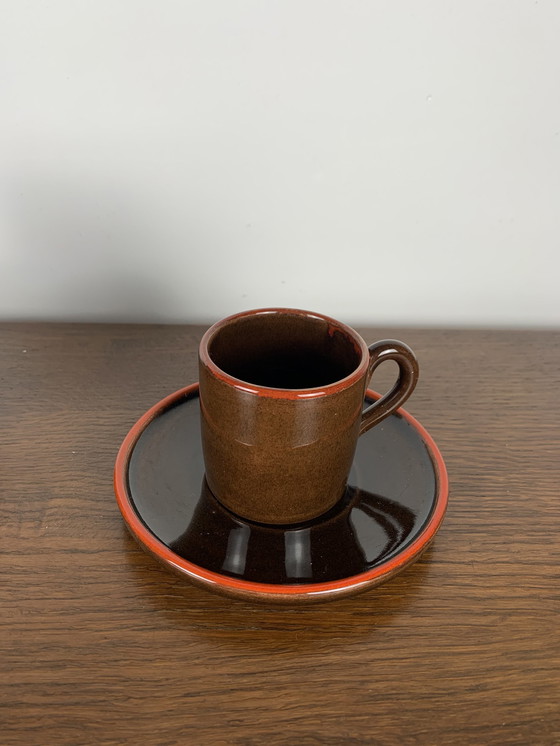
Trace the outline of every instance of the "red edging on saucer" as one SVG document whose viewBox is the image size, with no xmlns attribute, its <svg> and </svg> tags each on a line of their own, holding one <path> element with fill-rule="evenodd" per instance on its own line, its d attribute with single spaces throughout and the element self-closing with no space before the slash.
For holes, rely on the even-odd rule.
<svg viewBox="0 0 560 746">
<path fill-rule="evenodd" d="M 396 411 L 417 430 L 429 451 L 436 470 L 437 492 L 433 513 L 421 533 L 404 551 L 364 573 L 340 580 L 302 585 L 275 585 L 241 580 L 209 571 L 178 556 L 151 533 L 138 516 L 130 500 L 127 483 L 128 464 L 135 444 L 148 424 L 163 411 L 180 399 L 191 395 L 198 390 L 198 382 L 169 395 L 148 410 L 135 424 L 124 439 L 117 456 L 114 472 L 114 488 L 118 505 L 127 527 L 138 542 L 157 559 L 169 568 L 186 576 L 194 583 L 225 594 L 252 600 L 279 602 L 321 601 L 354 593 L 385 581 L 413 562 L 429 546 L 443 519 L 448 504 L 448 482 L 447 471 L 441 454 L 433 439 L 421 424 L 403 408 Z M 373 398 L 380 398 L 376 392 L 368 390 L 367 395 Z"/>
</svg>

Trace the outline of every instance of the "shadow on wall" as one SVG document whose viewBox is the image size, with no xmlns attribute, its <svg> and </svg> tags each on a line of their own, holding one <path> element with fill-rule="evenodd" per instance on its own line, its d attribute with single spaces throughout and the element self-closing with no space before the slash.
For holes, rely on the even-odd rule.
<svg viewBox="0 0 560 746">
<path fill-rule="evenodd" d="M 160 281 L 162 261 L 169 261 L 169 274 L 176 271 L 177 262 L 173 260 L 172 241 L 165 228 L 165 220 L 152 213 L 142 197 L 106 184 L 89 183 L 82 177 L 74 181 L 62 181 L 58 179 L 24 180 L 12 185 L 5 204 L 8 209 L 8 235 L 1 259 L 5 287 L 0 300 L 0 316 L 13 319 L 47 319 L 101 321 L 140 321 L 153 322 L 174 320 L 178 304 L 188 316 L 188 285 L 181 299 L 171 297 L 173 282 L 168 287 Z"/>
</svg>

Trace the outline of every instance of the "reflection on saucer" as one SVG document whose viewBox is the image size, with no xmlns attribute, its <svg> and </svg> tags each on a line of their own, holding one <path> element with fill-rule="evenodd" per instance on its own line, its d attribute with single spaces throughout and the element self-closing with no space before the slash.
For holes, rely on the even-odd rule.
<svg viewBox="0 0 560 746">
<path fill-rule="evenodd" d="M 252 523 L 233 514 L 220 504 L 203 480 L 200 497 L 190 523 L 181 535 L 169 545 L 174 552 L 191 562 L 219 573 L 250 580 L 278 584 L 289 582 L 313 583 L 347 577 L 360 573 L 390 555 L 392 551 L 403 545 L 414 530 L 415 516 L 410 509 L 387 498 L 350 486 L 339 503 L 327 513 L 315 520 L 293 526 L 274 526 Z"/>
</svg>

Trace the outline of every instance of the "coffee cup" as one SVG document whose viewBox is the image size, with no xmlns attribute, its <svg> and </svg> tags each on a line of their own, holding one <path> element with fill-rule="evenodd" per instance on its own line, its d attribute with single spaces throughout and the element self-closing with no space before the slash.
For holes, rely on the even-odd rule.
<svg viewBox="0 0 560 746">
<path fill-rule="evenodd" d="M 231 316 L 213 325 L 203 336 L 199 350 L 199 383 L 202 443 L 208 487 L 218 501 L 233 513 L 247 520 L 267 524 L 296 524 L 314 519 L 332 508 L 343 497 L 359 436 L 394 412 L 412 393 L 418 379 L 418 366 L 414 353 L 407 345 L 396 340 L 382 340 L 368 346 L 359 334 L 347 325 L 322 314 L 290 308 L 267 308 L 248 311 Z M 397 380 L 391 390 L 364 410 L 365 393 L 374 370 L 385 360 L 396 361 L 399 371 Z"/>
</svg>

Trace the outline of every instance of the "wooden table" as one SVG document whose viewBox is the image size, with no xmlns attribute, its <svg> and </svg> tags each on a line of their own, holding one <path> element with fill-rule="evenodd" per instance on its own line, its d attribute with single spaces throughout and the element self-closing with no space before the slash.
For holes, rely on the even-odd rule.
<svg viewBox="0 0 560 746">
<path fill-rule="evenodd" d="M 434 544 L 418 563 L 387 584 L 362 595 L 318 607 L 266 608 L 212 595 L 167 572 L 139 549 L 125 530 L 113 496 L 112 467 L 119 444 L 134 421 L 156 400 L 196 379 L 196 347 L 204 328 L 191 326 L 3 324 L 0 345 L 1 410 L 0 595 L 0 744 L 75 744 L 246 744 L 430 744 L 560 744 L 559 606 L 560 332 L 360 329 L 368 342 L 383 336 L 400 336 L 418 351 L 422 379 L 407 408 L 430 430 L 446 458 L 451 482 L 450 509 Z M 390 371 L 383 371 L 373 384 L 379 389 L 386 385 Z"/>
</svg>

